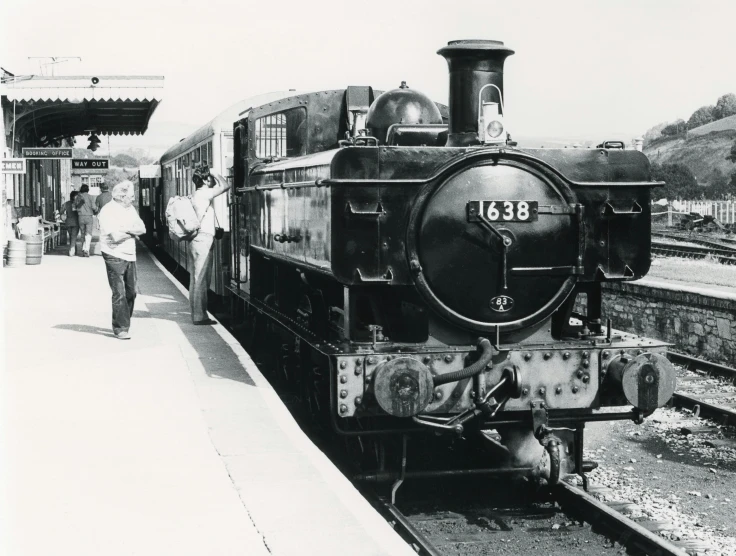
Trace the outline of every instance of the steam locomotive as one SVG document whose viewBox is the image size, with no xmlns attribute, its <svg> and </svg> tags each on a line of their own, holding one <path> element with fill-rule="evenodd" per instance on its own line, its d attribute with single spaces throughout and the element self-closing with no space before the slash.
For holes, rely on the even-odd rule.
<svg viewBox="0 0 736 556">
<path fill-rule="evenodd" d="M 407 85 L 382 93 L 369 87 L 277 95 L 260 104 L 246 102 L 233 124 L 232 193 L 229 202 L 229 264 L 217 263 L 225 294 L 229 297 L 236 329 L 248 331 L 255 345 L 275 345 L 273 362 L 285 379 L 299 385 L 313 412 L 325 414 L 338 434 L 369 441 L 381 451 L 385 440 L 434 433 L 485 439 L 506 458 L 496 471 L 535 475 L 553 483 L 566 473 L 585 473 L 582 451 L 585 422 L 619 419 L 640 420 L 668 401 L 675 389 L 675 373 L 661 342 L 619 332 L 601 320 L 601 283 L 643 278 L 650 266 L 650 190 L 663 184 L 652 181 L 648 159 L 640 152 L 605 144 L 595 149 L 518 149 L 504 126 L 503 62 L 514 52 L 498 41 L 453 41 L 437 52 L 449 62 L 449 107 L 437 103 Z M 382 463 L 362 478 L 399 482 L 407 476 L 405 440 L 397 469 L 388 472 Z M 631 406 L 616 412 L 601 411 L 602 406 Z M 171 192 L 163 191 L 157 202 L 164 207 Z M 166 225 L 158 214 L 157 227 Z"/>
</svg>

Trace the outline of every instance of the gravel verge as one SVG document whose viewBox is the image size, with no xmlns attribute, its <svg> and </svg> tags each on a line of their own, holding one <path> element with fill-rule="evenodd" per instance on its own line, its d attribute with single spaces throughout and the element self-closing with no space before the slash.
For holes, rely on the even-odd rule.
<svg viewBox="0 0 736 556">
<path fill-rule="evenodd" d="M 599 462 L 599 468 L 589 474 L 595 495 L 607 502 L 614 501 L 616 509 L 637 520 L 656 522 L 660 535 L 670 540 L 683 542 L 691 554 L 736 556 L 736 529 L 732 508 L 736 499 L 736 436 L 734 430 L 669 408 L 661 408 L 639 426 L 631 422 L 591 423 L 586 429 L 586 458 Z"/>
</svg>

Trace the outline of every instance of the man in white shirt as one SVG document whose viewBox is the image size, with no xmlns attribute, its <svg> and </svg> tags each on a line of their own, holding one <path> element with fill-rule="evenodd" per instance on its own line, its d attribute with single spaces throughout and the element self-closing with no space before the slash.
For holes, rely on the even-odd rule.
<svg viewBox="0 0 736 556">
<path fill-rule="evenodd" d="M 134 201 L 134 185 L 129 181 L 124 181 L 114 186 L 112 193 L 112 201 L 103 206 L 98 215 L 100 230 L 100 242 L 102 254 L 106 265 L 108 279 L 112 292 L 112 326 L 115 337 L 119 339 L 129 339 L 130 319 L 133 313 L 136 290 L 137 275 L 136 264 L 136 238 L 146 232 L 145 225 L 132 205 Z"/>
<path fill-rule="evenodd" d="M 192 196 L 192 203 L 200 223 L 199 233 L 188 244 L 188 267 L 190 275 L 189 295 L 192 321 L 196 325 L 203 325 L 216 324 L 214 320 L 208 318 L 207 309 L 207 298 L 212 272 L 212 253 L 215 231 L 215 218 L 213 202 L 214 198 L 228 191 L 231 186 L 222 176 L 216 173 L 210 173 L 208 169 L 204 168 L 195 172 L 192 178 L 196 190 Z"/>
</svg>

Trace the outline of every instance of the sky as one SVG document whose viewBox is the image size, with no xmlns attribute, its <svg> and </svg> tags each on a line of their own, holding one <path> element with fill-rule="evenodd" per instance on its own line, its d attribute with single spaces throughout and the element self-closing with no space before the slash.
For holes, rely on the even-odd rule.
<svg viewBox="0 0 736 556">
<path fill-rule="evenodd" d="M 104 0 L 19 0 L 4 2 L 0 10 L 0 66 L 16 74 L 40 73 L 35 56 L 79 56 L 83 60 L 56 65 L 56 75 L 164 75 L 164 99 L 152 118 L 150 130 L 165 122 L 180 122 L 196 128 L 239 100 L 261 93 L 282 89 L 316 90 L 366 84 L 387 91 L 404 81 L 442 103 L 448 100 L 448 74 L 445 60 L 435 52 L 450 40 L 474 38 L 501 40 L 516 52 L 505 65 L 506 126 L 513 136 L 558 137 L 599 136 L 602 141 L 614 133 L 633 138 L 659 122 L 687 119 L 694 110 L 736 90 L 736 42 L 733 35 L 736 7 L 734 0 L 585 1 L 376 1 L 371 2 L 317 1 L 130 0 L 111 2 Z"/>
</svg>

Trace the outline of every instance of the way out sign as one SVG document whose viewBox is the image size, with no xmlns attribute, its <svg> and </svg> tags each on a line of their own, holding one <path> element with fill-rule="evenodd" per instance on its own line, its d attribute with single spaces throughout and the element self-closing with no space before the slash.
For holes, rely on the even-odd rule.
<svg viewBox="0 0 736 556">
<path fill-rule="evenodd" d="M 11 158 L 7 159 L 2 159 L 2 174 L 26 174 L 26 159 L 22 158 L 18 159 Z"/>
<path fill-rule="evenodd" d="M 109 169 L 109 159 L 72 159 L 72 169 Z"/>
</svg>

